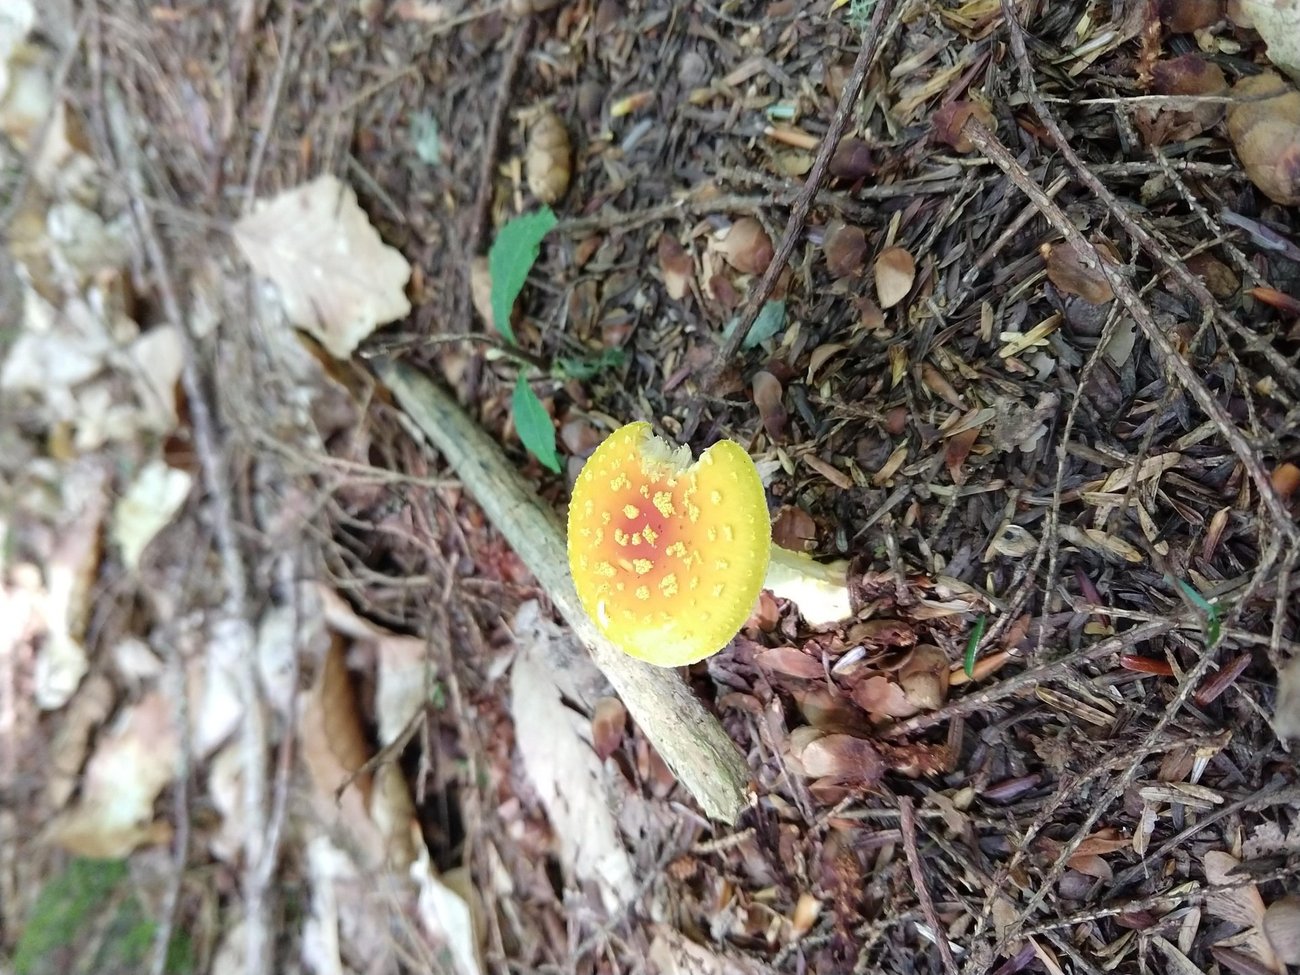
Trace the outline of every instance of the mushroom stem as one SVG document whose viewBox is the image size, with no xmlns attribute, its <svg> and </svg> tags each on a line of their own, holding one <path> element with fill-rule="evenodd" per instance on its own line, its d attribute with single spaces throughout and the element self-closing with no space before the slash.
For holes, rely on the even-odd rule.
<svg viewBox="0 0 1300 975">
<path fill-rule="evenodd" d="M 829 563 L 816 562 L 808 554 L 794 552 L 773 543 L 764 587 L 774 595 L 794 602 L 805 620 L 813 626 L 825 626 L 853 616 L 847 578 L 848 562 L 842 560 Z"/>
</svg>

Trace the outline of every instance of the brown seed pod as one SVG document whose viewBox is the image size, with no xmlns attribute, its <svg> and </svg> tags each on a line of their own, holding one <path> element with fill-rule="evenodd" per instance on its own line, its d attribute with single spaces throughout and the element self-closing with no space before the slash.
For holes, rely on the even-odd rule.
<svg viewBox="0 0 1300 975">
<path fill-rule="evenodd" d="M 877 168 L 873 152 L 866 142 L 857 137 L 849 137 L 841 140 L 834 152 L 829 163 L 829 171 L 836 179 L 857 180 L 873 174 Z"/>
<path fill-rule="evenodd" d="M 827 267 L 832 276 L 836 279 L 860 274 L 864 267 L 867 250 L 867 243 L 864 231 L 858 227 L 837 223 L 829 227 L 823 246 Z"/>
<path fill-rule="evenodd" d="M 562 197 L 567 190 L 571 174 L 571 146 L 568 132 L 560 118 L 552 112 L 547 112 L 532 126 L 525 155 L 525 172 L 529 188 L 538 199 L 547 204 L 553 203 Z"/>
<path fill-rule="evenodd" d="M 974 147 L 962 130 L 967 121 L 973 116 L 987 128 L 991 130 L 996 129 L 996 120 L 987 107 L 977 101 L 954 101 L 937 110 L 932 119 L 934 137 L 938 140 L 944 142 L 960 153 L 970 153 Z"/>
<path fill-rule="evenodd" d="M 1247 176 L 1265 195 L 1281 205 L 1300 205 L 1300 93 L 1273 71 L 1240 79 L 1232 88 L 1232 94 L 1240 100 L 1230 105 L 1227 112 L 1228 133 Z"/>
<path fill-rule="evenodd" d="M 761 274 L 766 270 L 774 255 L 772 241 L 757 219 L 750 217 L 742 217 L 735 222 L 724 237 L 716 244 L 716 248 L 733 268 L 745 274 Z"/>
</svg>

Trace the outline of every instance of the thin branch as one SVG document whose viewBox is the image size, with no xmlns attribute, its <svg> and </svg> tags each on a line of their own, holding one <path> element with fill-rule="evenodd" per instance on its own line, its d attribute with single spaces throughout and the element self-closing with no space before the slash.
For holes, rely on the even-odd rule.
<svg viewBox="0 0 1300 975">
<path fill-rule="evenodd" d="M 944 926 L 941 922 L 934 905 L 923 871 L 916 840 L 916 824 L 913 800 L 908 796 L 899 797 L 900 826 L 908 865 L 922 911 L 933 933 L 945 971 L 950 975 L 958 975 L 959 970 Z"/>
<path fill-rule="evenodd" d="M 480 152 L 481 163 L 476 195 L 469 223 L 465 230 L 466 250 L 466 262 L 465 277 L 468 282 L 468 261 L 479 253 L 492 197 L 493 177 L 504 118 L 511 100 L 511 93 L 516 75 L 523 61 L 534 32 L 534 18 L 529 16 L 516 25 L 514 40 L 501 68 L 493 111 Z"/>
<path fill-rule="evenodd" d="M 1046 219 L 1074 246 L 1077 253 L 1105 276 L 1114 293 L 1132 316 L 1164 365 L 1207 417 L 1214 423 L 1258 489 L 1262 502 L 1274 520 L 1276 529 L 1292 539 L 1297 537 L 1297 529 L 1273 487 L 1256 451 L 1184 358 L 1175 349 L 1169 337 L 1120 271 L 1101 258 L 1095 247 L 1044 192 L 998 139 L 978 119 L 970 119 L 962 130 L 975 146 L 1007 175 L 1038 207 Z"/>
<path fill-rule="evenodd" d="M 1178 627 L 1182 621 L 1178 619 L 1159 619 L 1137 626 L 1127 631 L 1071 653 L 1054 661 L 1037 666 L 1002 681 L 990 688 L 949 702 L 939 709 L 904 720 L 891 727 L 886 733 L 891 738 L 909 736 L 955 717 L 968 715 L 1006 698 L 1027 690 L 1045 681 L 1059 677 L 1078 665 L 1126 650 Z"/>
<path fill-rule="evenodd" d="M 862 44 L 850 75 L 845 83 L 839 102 L 804 185 L 795 201 L 777 250 L 759 282 L 750 293 L 736 326 L 722 346 L 701 386 L 705 396 L 696 399 L 683 425 L 683 439 L 689 440 L 697 429 L 706 397 L 714 392 L 719 377 L 741 347 L 793 253 L 832 158 L 854 109 L 863 83 L 881 48 L 885 24 L 897 4 L 897 0 L 877 0 L 871 19 L 864 33 Z"/>
<path fill-rule="evenodd" d="M 211 638 L 228 642 L 245 711 L 241 729 L 241 749 L 244 774 L 244 809 L 248 860 L 243 873 L 247 940 L 246 969 L 247 975 L 262 975 L 271 970 L 270 885 L 261 878 L 268 873 L 262 861 L 267 849 L 266 781 L 267 733 L 255 657 L 254 629 L 250 618 L 247 575 L 236 537 L 234 506 L 227 478 L 227 468 L 212 411 L 199 371 L 199 359 L 163 244 L 147 207 L 141 202 L 146 190 L 139 147 L 135 144 L 120 91 L 111 81 L 104 86 L 105 113 L 119 169 L 124 173 L 131 195 L 131 213 L 149 264 L 155 274 L 164 312 L 175 325 L 183 356 L 181 380 L 189 408 L 197 456 L 211 505 L 213 529 L 226 591 L 222 615 Z"/>
</svg>

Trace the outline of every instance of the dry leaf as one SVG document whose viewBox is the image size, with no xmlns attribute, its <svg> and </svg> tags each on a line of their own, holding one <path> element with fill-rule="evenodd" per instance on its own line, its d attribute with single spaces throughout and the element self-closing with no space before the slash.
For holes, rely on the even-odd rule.
<svg viewBox="0 0 1300 975">
<path fill-rule="evenodd" d="M 97 673 L 89 676 L 80 686 L 63 714 L 63 719 L 50 745 L 50 758 L 45 786 L 45 794 L 50 808 L 61 809 L 75 790 L 78 778 L 90 747 L 92 734 L 111 715 L 116 702 L 117 693 L 112 682 L 102 674 Z"/>
<path fill-rule="evenodd" d="M 1213 25 L 1224 17 L 1224 0 L 1157 0 L 1156 8 L 1160 20 L 1171 33 L 1190 33 Z"/>
<path fill-rule="evenodd" d="M 76 465 L 64 475 L 63 494 L 71 513 L 59 532 L 58 539 L 44 567 L 44 591 L 38 595 L 36 606 L 36 632 L 44 635 L 36 660 L 34 697 L 39 708 L 49 710 L 61 708 L 75 691 L 88 667 L 86 652 L 82 644 L 89 611 L 91 590 L 99 569 L 101 528 L 109 502 L 107 470 L 102 464 L 87 460 Z"/>
<path fill-rule="evenodd" d="M 556 835 L 565 864 L 579 879 L 596 885 L 606 909 L 612 913 L 622 910 L 630 902 L 636 887 L 632 861 L 621 840 L 601 762 L 582 734 L 584 721 L 562 702 L 559 689 L 541 651 L 527 643 L 521 643 L 511 674 L 511 712 L 514 720 L 517 744 L 527 776 L 538 793 Z"/>
<path fill-rule="evenodd" d="M 121 552 L 124 564 L 132 572 L 137 570 L 144 550 L 157 534 L 170 522 L 189 494 L 192 482 L 191 474 L 171 467 L 161 460 L 153 460 L 141 469 L 114 509 L 112 524 L 112 539 Z"/>
<path fill-rule="evenodd" d="M 656 925 L 654 939 L 648 951 L 648 959 L 655 975 L 770 975 L 771 969 L 753 962 L 741 955 L 729 956 L 718 953 L 718 949 L 696 943 L 675 929 L 665 925 Z"/>
<path fill-rule="evenodd" d="M 1233 87 L 1232 93 L 1238 100 L 1229 105 L 1227 116 L 1228 132 L 1247 176 L 1266 195 L 1276 202 L 1285 205 L 1300 205 L 1300 92 L 1275 73 L 1265 72 L 1258 75 L 1242 77 Z"/>
<path fill-rule="evenodd" d="M 172 832 L 165 821 L 153 821 L 153 807 L 158 796 L 176 775 L 180 755 L 178 731 L 174 721 L 174 702 L 166 695 L 156 690 L 125 710 L 97 747 L 86 769 L 77 805 L 54 819 L 50 826 L 50 840 L 78 855 L 100 858 L 123 858 L 139 845 L 166 841 Z"/>
<path fill-rule="evenodd" d="M 714 243 L 714 247 L 732 267 L 744 274 L 762 274 L 775 256 L 771 239 L 757 219 L 750 217 L 742 217 L 733 224 L 721 238 Z"/>
<path fill-rule="evenodd" d="M 472 304 L 490 331 L 495 329 L 491 297 L 491 278 L 487 255 L 480 255 L 473 258 L 470 263 L 470 290 Z"/>
<path fill-rule="evenodd" d="M 801 744 L 791 738 L 791 752 L 808 777 L 846 782 L 869 787 L 879 782 L 885 771 L 885 764 L 879 753 L 869 741 L 846 734 L 825 734 Z"/>
<path fill-rule="evenodd" d="M 658 238 L 657 253 L 665 287 L 669 297 L 674 300 L 681 300 L 689 291 L 691 281 L 695 273 L 695 265 L 690 255 L 676 238 L 668 232 L 662 232 Z"/>
<path fill-rule="evenodd" d="M 877 675 L 864 680 L 855 687 L 852 694 L 853 700 L 869 714 L 874 722 L 885 719 L 910 717 L 920 712 L 920 708 L 908 700 L 901 687 L 883 676 Z"/>
<path fill-rule="evenodd" d="M 950 665 L 947 656 L 939 647 L 922 643 L 914 648 L 906 663 L 898 670 L 898 680 L 908 702 L 922 710 L 932 710 L 941 706 L 946 698 L 949 684 Z"/>
<path fill-rule="evenodd" d="M 31 0 L 8 0 L 0 11 L 0 100 L 6 96 L 9 86 L 9 63 L 15 51 L 31 32 L 36 23 L 36 13 Z"/>
<path fill-rule="evenodd" d="M 1291 895 L 1280 898 L 1268 907 L 1263 918 L 1263 929 L 1279 961 L 1288 966 L 1300 965 L 1300 896 Z"/>
<path fill-rule="evenodd" d="M 369 751 L 345 663 L 342 640 L 335 639 L 324 659 L 315 684 L 301 695 L 298 711 L 297 740 L 310 787 L 311 808 L 326 833 L 338 832 L 348 838 L 351 852 L 365 869 L 377 869 L 384 861 L 384 838 L 368 813 L 371 779 L 363 774 L 335 799 L 335 794 L 366 761 Z"/>
<path fill-rule="evenodd" d="M 1238 865 L 1237 859 L 1222 851 L 1207 851 L 1202 860 L 1207 882 L 1212 887 L 1206 898 L 1206 909 L 1215 916 L 1251 930 L 1241 944 L 1270 969 L 1278 970 L 1277 958 L 1263 928 L 1266 907 L 1255 884 L 1248 884 L 1221 891 L 1213 891 L 1214 886 L 1240 882 L 1242 878 L 1231 873 Z"/>
<path fill-rule="evenodd" d="M 1240 278 L 1231 268 L 1208 252 L 1199 252 L 1188 257 L 1185 262 L 1187 269 L 1202 281 L 1214 296 L 1222 299 L 1234 295 L 1240 287 Z"/>
<path fill-rule="evenodd" d="M 602 697 L 596 704 L 591 721 L 591 733 L 593 746 L 599 759 L 603 762 L 621 747 L 627 722 L 627 711 L 622 702 L 616 697 Z"/>
<path fill-rule="evenodd" d="M 782 383 L 771 373 L 763 370 L 756 373 L 752 380 L 753 397 L 764 427 L 770 439 L 774 441 L 779 440 L 788 420 L 788 414 L 782 402 L 783 394 Z"/>
<path fill-rule="evenodd" d="M 945 143 L 960 153 L 970 153 L 974 147 L 962 130 L 968 120 L 973 116 L 988 130 L 996 131 L 996 121 L 990 110 L 980 102 L 972 101 L 954 101 L 943 106 L 935 112 L 932 121 L 935 138 Z"/>
<path fill-rule="evenodd" d="M 1254 28 L 1266 42 L 1268 55 L 1273 64 L 1291 76 L 1295 81 L 1300 82 L 1300 5 L 1294 0 L 1239 0 L 1240 9 L 1253 23 Z"/>
<path fill-rule="evenodd" d="M 454 975 L 482 975 L 484 968 L 482 957 L 484 923 L 481 918 L 482 906 L 467 867 L 458 867 L 437 876 L 432 866 L 427 849 L 421 847 L 419 860 L 411 867 L 411 875 L 418 885 L 418 914 L 427 933 L 437 942 L 447 946 L 454 961 Z"/>
<path fill-rule="evenodd" d="M 1101 305 L 1112 300 L 1114 295 L 1106 276 L 1095 264 L 1090 253 L 1086 259 L 1081 256 L 1074 244 L 1066 242 L 1051 246 L 1046 258 L 1048 278 L 1060 291 L 1080 297 L 1092 304 Z"/>
<path fill-rule="evenodd" d="M 1300 738 L 1300 653 L 1289 659 L 1277 673 L 1277 690 L 1273 723 L 1275 731 L 1279 738 L 1292 740 Z"/>
<path fill-rule="evenodd" d="M 1224 115 L 1224 103 L 1209 98 L 1188 108 L 1181 104 L 1175 107 L 1138 108 L 1134 120 L 1150 145 L 1161 145 L 1191 139 L 1217 124 Z M 1226 76 L 1218 65 L 1195 52 L 1178 57 L 1157 61 L 1152 68 L 1152 89 L 1156 94 L 1182 96 L 1222 96 L 1228 92 Z"/>
<path fill-rule="evenodd" d="M 865 233 L 862 228 L 841 223 L 836 223 L 827 228 L 823 249 L 828 271 L 834 279 L 859 275 L 864 268 L 867 250 L 867 242 Z"/>
<path fill-rule="evenodd" d="M 312 333 L 335 358 L 348 359 L 359 343 L 379 326 L 410 314 L 410 306 L 404 291 L 412 269 L 401 253 L 384 244 L 359 204 L 354 190 L 332 175 L 325 175 L 264 202 L 232 227 L 232 235 L 254 270 L 276 284 L 289 322 Z"/>
<path fill-rule="evenodd" d="M 895 246 L 887 248 L 877 257 L 874 268 L 875 285 L 880 307 L 885 310 L 901 302 L 907 295 L 915 281 L 916 271 L 915 261 L 910 253 L 904 248 Z"/>
<path fill-rule="evenodd" d="M 824 679 L 826 675 L 825 667 L 819 658 L 796 647 L 777 647 L 762 650 L 755 654 L 755 663 L 761 668 L 769 672 L 802 679 Z"/>
</svg>

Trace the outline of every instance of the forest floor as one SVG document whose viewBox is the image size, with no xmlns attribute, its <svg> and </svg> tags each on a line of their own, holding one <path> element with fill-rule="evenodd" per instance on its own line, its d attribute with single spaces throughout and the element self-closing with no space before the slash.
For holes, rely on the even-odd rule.
<svg viewBox="0 0 1300 975">
<path fill-rule="evenodd" d="M 1300 777 L 1287 740 L 1300 737 L 1300 499 L 1300 93 L 1300 55 L 1254 3 L 997 0 L 587 0 L 494 6 L 475 0 L 194 0 L 14 3 L 0 19 L 0 970 L 25 975 L 134 972 L 494 973 L 1284 973 L 1300 956 Z M 734 824 L 707 817 L 555 613 L 551 597 L 376 376 L 378 362 L 400 362 L 449 390 L 557 515 L 585 458 L 617 426 L 639 419 L 696 450 L 730 437 L 753 456 L 769 495 L 776 543 L 850 563 L 855 617 L 816 629 L 769 595 L 727 649 L 679 673 L 743 756 L 752 781 Z M 508 323 L 496 321 L 482 259 L 516 216 L 554 213 Z"/>
</svg>

